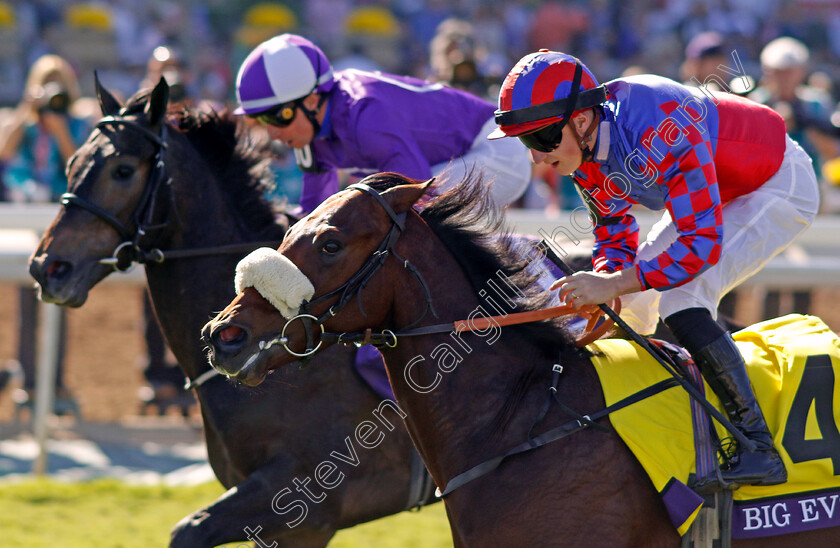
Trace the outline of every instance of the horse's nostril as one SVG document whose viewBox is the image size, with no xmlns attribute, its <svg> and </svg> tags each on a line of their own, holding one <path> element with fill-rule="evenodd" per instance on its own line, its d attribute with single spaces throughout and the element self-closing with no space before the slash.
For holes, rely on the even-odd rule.
<svg viewBox="0 0 840 548">
<path fill-rule="evenodd" d="M 218 332 L 218 338 L 222 343 L 227 344 L 232 344 L 237 342 L 241 340 L 245 337 L 245 331 L 237 326 L 230 326 Z"/>
<path fill-rule="evenodd" d="M 52 279 L 60 279 L 68 275 L 72 268 L 69 263 L 62 261 L 53 261 L 47 268 L 45 272 L 46 276 Z"/>
</svg>

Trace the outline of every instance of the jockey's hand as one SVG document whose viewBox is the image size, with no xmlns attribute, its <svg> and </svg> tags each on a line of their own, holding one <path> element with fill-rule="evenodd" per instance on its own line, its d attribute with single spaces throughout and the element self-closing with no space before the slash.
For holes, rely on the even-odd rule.
<svg viewBox="0 0 840 548">
<path fill-rule="evenodd" d="M 611 273 L 593 272 L 589 271 L 576 273 L 554 282 L 549 289 L 553 290 L 559 288 L 561 298 L 583 315 L 589 316 L 596 310 L 598 304 L 610 302 L 621 295 L 642 290 L 636 276 L 636 267 L 627 270 Z"/>
</svg>

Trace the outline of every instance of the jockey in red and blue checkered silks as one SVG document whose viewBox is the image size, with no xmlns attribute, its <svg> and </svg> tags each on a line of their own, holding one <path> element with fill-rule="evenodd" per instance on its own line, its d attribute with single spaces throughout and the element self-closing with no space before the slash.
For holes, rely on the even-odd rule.
<svg viewBox="0 0 840 548">
<path fill-rule="evenodd" d="M 694 486 L 699 492 L 742 485 L 771 485 L 786 482 L 787 474 L 751 388 L 745 364 L 732 339 L 714 320 L 720 297 L 757 272 L 811 224 L 818 210 L 819 190 L 811 161 L 801 147 L 786 135 L 784 120 L 771 109 L 730 93 L 689 87 L 660 76 L 644 75 L 616 79 L 601 85 L 579 59 L 565 53 L 542 50 L 523 57 L 508 74 L 500 90 L 496 130 L 488 138 L 517 137 L 529 147 L 533 162 L 552 166 L 559 174 L 571 176 L 591 213 L 595 240 L 592 272 L 580 272 L 555 283 L 562 297 L 584 311 L 621 295 L 626 322 L 641 333 L 652 333 L 659 316 L 692 355 L 708 383 L 721 400 L 732 422 L 755 444 L 753 449 L 742 448 L 723 468 L 723 484 L 712 481 Z M 638 225 L 629 210 L 636 204 L 666 213 L 640 246 Z M 733 52 L 733 63 L 740 68 L 740 61 Z"/>
</svg>

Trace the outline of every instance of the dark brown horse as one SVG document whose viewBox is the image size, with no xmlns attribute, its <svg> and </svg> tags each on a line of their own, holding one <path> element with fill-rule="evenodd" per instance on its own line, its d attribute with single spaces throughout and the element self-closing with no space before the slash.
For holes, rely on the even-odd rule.
<svg viewBox="0 0 840 548">
<path fill-rule="evenodd" d="M 211 310 L 219 310 L 234 297 L 233 273 L 237 261 L 260 242 L 281 240 L 290 222 L 263 197 L 269 178 L 266 151 L 238 130 L 235 116 L 182 111 L 175 116 L 174 125 L 165 119 L 168 89 L 163 81 L 152 91 L 139 93 L 122 108 L 106 89 L 97 87 L 105 117 L 69 163 L 69 194 L 31 260 L 30 271 L 40 285 L 42 300 L 70 306 L 82 306 L 91 287 L 115 270 L 106 260 L 122 242 L 134 242 L 116 253 L 120 269 L 134 260 L 144 260 L 148 286 L 161 327 L 184 373 L 194 383 L 211 371 L 199 333 Z M 212 504 L 182 519 L 173 532 L 171 547 L 200 548 L 257 538 L 286 547 L 323 547 L 337 530 L 404 510 L 419 485 L 411 484 L 414 449 L 400 421 L 375 450 L 365 450 L 354 443 L 354 429 L 369 419 L 381 402 L 352 369 L 354 350 L 338 346 L 303 369 L 292 367 L 271 377 L 261 390 L 248 390 L 217 375 L 195 388 L 202 414 L 210 464 L 227 492 Z M 311 482 L 306 493 L 294 481 L 309 482 L 319 464 L 330 459 L 333 452 L 347 456 L 333 476 L 329 492 Z"/>
<path fill-rule="evenodd" d="M 214 368 L 249 385 L 259 385 L 269 372 L 294 361 L 288 350 L 301 354 L 320 343 L 364 337 L 382 345 L 390 380 L 413 439 L 440 489 L 463 472 L 524 442 L 532 427 L 534 436 L 572 420 L 570 409 L 584 415 L 604 408 L 604 396 L 587 352 L 574 347 L 562 323 L 554 321 L 500 328 L 491 324 L 471 333 L 456 327 L 463 319 L 542 308 L 544 297 L 524 291 L 532 282 L 503 238 L 492 237 L 499 225 L 479 223 L 488 214 L 476 186 L 467 183 L 434 200 L 419 213 L 412 207 L 426 192 L 427 183 L 408 184 L 396 174 L 376 174 L 363 181 L 369 188 L 354 187 L 334 195 L 308 217 L 291 228 L 275 257 L 267 254 L 263 265 L 274 266 L 280 285 L 269 279 L 247 288 L 204 329 Z M 542 447 L 504 459 L 496 468 L 450 492 L 445 499 L 455 545 L 475 547 L 546 546 L 680 546 L 680 539 L 655 488 L 606 418 L 597 424 Z M 784 537 L 735 542 L 736 546 L 818 546 L 837 543 L 835 530 L 828 529 Z M 556 396 L 567 408 L 557 405 L 539 422 L 553 378 L 553 364 L 563 365 Z M 245 280 L 255 264 L 246 260 L 238 269 Z M 287 321 L 275 306 L 291 314 L 307 314 Z M 307 341 L 305 319 L 315 324 Z"/>
</svg>

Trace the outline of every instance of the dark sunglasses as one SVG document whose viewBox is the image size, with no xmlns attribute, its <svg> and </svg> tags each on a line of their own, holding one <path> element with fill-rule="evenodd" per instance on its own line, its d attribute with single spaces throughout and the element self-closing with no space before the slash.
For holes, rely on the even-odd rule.
<svg viewBox="0 0 840 548">
<path fill-rule="evenodd" d="M 298 106 L 297 100 L 292 102 L 284 103 L 260 112 L 246 115 L 249 117 L 256 120 L 265 125 L 271 125 L 281 127 L 286 127 L 290 125 L 295 117 L 296 110 Z"/>
<path fill-rule="evenodd" d="M 533 132 L 518 136 L 521 142 L 527 147 L 543 153 L 549 153 L 555 150 L 561 142 L 562 138 L 562 131 L 565 123 L 558 122 Z"/>
</svg>

